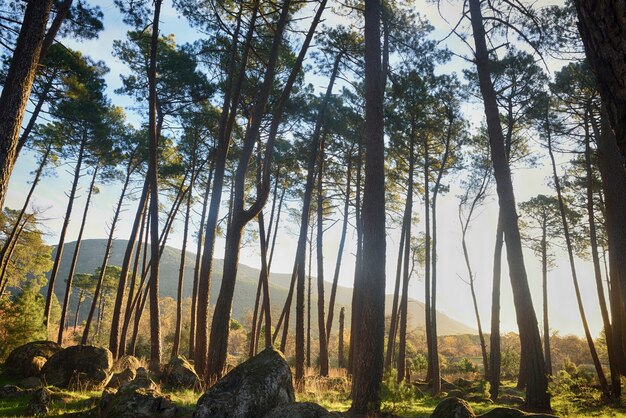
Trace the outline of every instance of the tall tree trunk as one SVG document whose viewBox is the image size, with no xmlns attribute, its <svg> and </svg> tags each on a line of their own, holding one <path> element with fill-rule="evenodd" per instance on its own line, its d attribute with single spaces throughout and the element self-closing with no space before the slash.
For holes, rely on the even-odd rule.
<svg viewBox="0 0 626 418">
<path fill-rule="evenodd" d="M 308 242 L 309 244 L 308 270 L 307 281 L 307 317 L 306 340 L 306 365 L 307 371 L 311 366 L 311 305 L 312 283 L 312 276 L 311 272 L 312 268 L 312 254 L 313 244 L 312 240 L 313 230 L 311 227 L 311 236 Z M 304 390 L 304 379 L 302 379 L 301 389 Z"/>
<path fill-rule="evenodd" d="M 571 273 L 575 291 L 577 303 L 582 323 L 592 359 L 597 373 L 601 388 L 604 394 L 610 395 L 607 381 L 598 356 L 594 341 L 589 328 L 580 291 L 574 257 L 565 208 L 565 204 L 563 200 L 560 182 L 557 172 L 555 159 L 552 147 L 551 136 L 549 132 L 547 136 L 548 144 L 548 149 L 552 165 L 553 179 L 559 203 L 559 207 L 561 218 L 563 225 L 563 229 L 568 255 Z"/>
<path fill-rule="evenodd" d="M 587 200 L 587 209 L 589 229 L 589 234 L 596 286 L 604 328 L 608 355 L 611 378 L 611 394 L 614 399 L 619 399 L 621 392 L 621 382 L 618 357 L 615 351 L 615 346 L 613 340 L 613 329 L 610 319 L 602 281 L 602 275 L 598 248 L 594 203 L 593 184 L 593 173 L 592 171 L 590 137 L 588 126 L 586 124 L 585 141 L 585 156 L 586 178 Z M 607 278 L 611 277 L 607 273 Z"/>
<path fill-rule="evenodd" d="M 431 257 L 430 212 L 430 184 L 429 161 L 429 149 L 428 136 L 424 140 L 424 209 L 425 221 L 424 225 L 425 231 L 425 269 L 424 273 L 425 293 L 425 321 L 427 349 L 427 372 L 426 379 L 432 386 L 436 383 L 435 378 L 434 363 L 432 350 L 433 350 L 432 314 L 431 303 L 432 303 L 431 288 Z M 434 393 L 440 392 L 440 381 L 439 388 L 433 387 Z"/>
<path fill-rule="evenodd" d="M 620 155 L 616 138 L 609 124 L 608 115 L 603 104 L 601 115 L 601 126 L 597 127 L 592 117 L 591 121 L 597 138 L 599 166 L 605 198 L 606 228 L 608 239 L 609 255 L 610 307 L 611 305 L 613 349 L 616 357 L 616 363 L 622 375 L 626 375 L 626 359 L 624 355 L 623 331 L 624 307 L 623 289 L 621 284 L 626 275 L 626 263 L 622 254 L 626 253 L 626 218 L 621 214 L 626 213 L 626 202 L 623 198 L 626 194 L 626 173 L 624 169 L 624 158 Z"/>
<path fill-rule="evenodd" d="M 403 381 L 405 377 L 406 357 L 407 327 L 408 317 L 408 288 L 411 272 L 409 267 L 411 256 L 411 240 L 412 226 L 411 217 L 413 209 L 413 195 L 414 181 L 415 161 L 414 138 L 415 133 L 414 124 L 412 122 L 409 149 L 408 174 L 408 185 L 403 223 L 404 225 L 404 244 L 403 267 L 402 294 L 400 303 L 399 338 L 397 368 L 397 382 L 399 383 Z M 395 340 L 395 328 L 393 340 Z"/>
<path fill-rule="evenodd" d="M 234 124 L 246 67 L 258 9 L 258 1 L 255 2 L 243 49 L 240 68 L 236 72 L 236 61 L 242 18 L 243 2 L 239 7 L 229 53 L 229 66 L 227 86 L 224 96 L 222 111 L 219 123 L 218 142 L 215 155 L 215 168 L 210 203 L 205 230 L 205 236 L 198 285 L 194 363 L 194 367 L 201 379 L 207 380 L 208 339 L 210 288 L 213 265 L 213 258 L 216 235 L 216 230 L 224 183 L 226 162 L 231 140 L 232 128 Z"/>
<path fill-rule="evenodd" d="M 65 237 L 70 220 L 78 184 L 81 174 L 86 138 L 86 133 L 83 133 L 83 137 L 79 146 L 79 150 L 77 162 L 75 166 L 73 181 L 69 196 L 68 204 L 66 210 L 64 220 L 59 237 L 55 259 L 48 282 L 48 287 L 44 311 L 44 322 L 47 327 L 49 324 L 51 306 L 54 295 L 54 286 L 59 269 L 65 242 Z"/>
<path fill-rule="evenodd" d="M 102 263 L 100 268 L 100 272 L 90 309 L 83 332 L 82 340 L 81 344 L 87 344 L 90 328 L 96 305 L 108 263 L 113 244 L 115 230 L 119 219 L 123 203 L 130 181 L 132 170 L 129 162 L 122 191 L 118 200 L 117 205 L 110 228 L 109 234 Z M 110 334 L 116 333 L 115 321 L 114 321 L 117 308 L 117 300 L 113 312 L 113 317 Z M 124 268 L 124 263 L 120 277 L 120 281 L 122 280 Z M 145 205 L 141 206 L 140 213 L 144 213 L 142 212 Z M 146 194 L 145 186 L 144 188 L 142 196 Z M 134 237 L 131 242 L 134 244 Z M 117 352 L 117 346 L 114 351 Z"/>
<path fill-rule="evenodd" d="M 208 204 L 208 200 L 210 193 L 211 182 L 214 170 L 214 163 L 215 159 L 213 155 L 211 163 L 209 174 L 204 193 L 202 208 L 200 219 L 200 224 L 198 228 L 198 233 L 196 251 L 196 256 L 194 270 L 191 313 L 190 325 L 189 346 L 188 358 L 194 358 L 195 348 L 197 301 L 200 269 L 200 265 L 202 256 L 202 250 L 207 208 Z"/>
<path fill-rule="evenodd" d="M 324 275 L 323 239 L 324 229 L 324 191 L 323 187 L 324 165 L 324 138 L 322 138 L 318 160 L 317 193 L 317 231 L 316 244 L 317 266 L 317 300 L 318 320 L 320 376 L 328 376 L 329 360 L 325 320 Z"/>
<path fill-rule="evenodd" d="M 508 259 L 509 269 L 523 354 L 527 355 L 529 366 L 526 372 L 528 382 L 526 390 L 526 405 L 529 409 L 550 410 L 550 398 L 547 392 L 547 379 L 539 331 L 526 274 L 514 194 L 510 169 L 505 148 L 505 144 L 496 95 L 491 78 L 490 62 L 480 2 L 479 0 L 469 0 L 469 8 L 471 19 L 473 36 L 476 49 L 476 65 L 481 93 L 483 98 L 488 132 L 491 148 L 491 156 L 496 182 Z"/>
<path fill-rule="evenodd" d="M 479 196 L 477 193 L 477 198 L 475 199 L 465 222 L 462 222 L 460 212 L 461 208 L 459 206 L 459 217 L 461 221 L 462 236 L 461 240 L 465 263 L 468 271 L 468 283 L 470 288 L 477 325 L 478 331 L 484 370 L 484 376 L 487 380 L 489 376 L 489 362 L 485 339 L 480 316 L 474 283 L 475 277 L 471 266 L 468 247 L 467 246 L 466 238 L 467 232 L 473 211 Z"/>
<path fill-rule="evenodd" d="M 184 226 L 183 233 L 183 240 L 181 252 L 181 256 L 179 270 L 177 298 L 177 309 L 175 331 L 172 352 L 172 358 L 177 356 L 179 354 L 180 348 L 179 350 L 182 327 L 182 313 L 183 291 L 187 242 L 188 236 L 191 207 L 192 193 L 195 173 L 192 173 L 192 177 L 188 188 Z"/>
<path fill-rule="evenodd" d="M 161 349 L 159 295 L 159 224 L 158 201 L 158 147 L 159 133 L 157 129 L 156 63 L 159 32 L 159 19 L 162 0 L 154 0 L 154 15 L 152 23 L 152 30 L 148 74 L 148 86 L 149 92 L 148 96 L 149 112 L 148 137 L 149 143 L 149 169 L 148 174 L 150 185 L 150 204 L 149 208 L 151 244 L 151 264 L 149 285 L 150 291 L 150 357 L 149 368 L 154 372 L 160 371 Z"/>
<path fill-rule="evenodd" d="M 20 30 L 0 98 L 0 207 L 4 207 L 4 202 L 10 177 L 17 158 L 16 148 L 18 143 L 21 126 L 39 61 L 48 19 L 53 0 L 28 1 Z M 46 321 L 49 314 L 49 307 L 46 313 Z"/>
<path fill-rule="evenodd" d="M 13 254 L 18 245 L 19 239 L 24 229 L 30 220 L 31 221 L 35 215 L 27 215 L 22 221 L 15 233 L 15 236 L 13 244 L 8 250 L 7 261 L 4 266 L 3 275 L 5 274 L 7 270 L 11 260 Z M 0 282 L 0 296 L 4 294 L 7 286 L 8 286 L 8 276 L 4 282 L 4 283 Z"/>
<path fill-rule="evenodd" d="M 363 254 L 359 296 L 361 300 L 359 308 L 360 323 L 353 367 L 352 402 L 351 410 L 357 414 L 380 409 L 380 392 L 383 370 L 384 353 L 385 303 L 385 266 L 386 244 L 385 217 L 384 131 L 383 99 L 384 95 L 383 74 L 381 63 L 380 21 L 381 7 L 379 0 L 366 0 L 364 13 L 365 27 L 365 131 L 364 140 L 366 152 L 365 167 L 365 184 L 362 219 L 363 229 Z"/>
<path fill-rule="evenodd" d="M 327 340 L 330 340 L 334 314 L 336 294 L 343 255 L 347 233 L 347 229 L 349 217 L 351 180 L 352 162 L 352 148 L 350 148 L 348 159 L 347 168 L 346 187 L 344 209 L 344 215 L 341 233 L 335 266 L 330 296 L 329 301 L 328 314 L 326 322 L 326 332 Z"/>
<path fill-rule="evenodd" d="M 547 257 L 547 228 L 546 221 L 544 218 L 542 229 L 541 251 L 542 265 L 542 277 L 543 299 L 543 315 L 544 337 L 544 354 L 546 365 L 546 371 L 549 375 L 553 375 L 550 344 L 550 331 L 549 324 L 548 305 L 547 278 L 547 266 L 548 262 Z"/>
<path fill-rule="evenodd" d="M 352 298 L 351 327 L 349 348 L 348 369 L 348 373 L 352 374 L 354 367 L 355 353 L 354 348 L 358 339 L 359 326 L 361 309 L 361 297 L 360 293 L 361 283 L 362 250 L 363 234 L 363 228 L 361 214 L 361 199 L 362 173 L 363 163 L 362 159 L 363 153 L 363 144 L 364 140 L 360 139 L 358 143 L 357 170 L 355 184 L 356 189 L 355 194 L 355 226 L 357 237 L 357 246 L 356 251 L 354 281 Z"/>
<path fill-rule="evenodd" d="M 406 221 L 407 215 L 405 202 L 405 208 L 401 228 L 401 235 L 399 245 L 397 262 L 396 267 L 396 276 L 392 306 L 390 318 L 390 323 L 388 341 L 385 362 L 385 367 L 388 371 L 391 369 L 394 355 L 399 315 L 397 315 L 400 295 L 400 284 L 401 284 L 405 237 L 407 228 Z"/>
<path fill-rule="evenodd" d="M 490 352 L 489 364 L 490 376 L 490 394 L 492 400 L 496 400 L 499 394 L 500 382 L 501 361 L 500 338 L 500 300 L 501 276 L 502 254 L 504 243 L 504 237 L 503 222 L 501 210 L 499 210 L 494 248 L 494 252 L 492 278 L 492 294 L 491 317 Z"/>
<path fill-rule="evenodd" d="M 66 320 L 67 311 L 72 288 L 72 284 L 81 244 L 87 217 L 92 196 L 99 167 L 95 165 L 86 201 L 78 236 L 76 242 L 73 256 L 71 261 L 69 273 L 66 282 L 66 289 L 63 303 L 61 311 L 57 341 L 58 344 L 62 344 L 63 340 L 64 325 Z"/>
</svg>

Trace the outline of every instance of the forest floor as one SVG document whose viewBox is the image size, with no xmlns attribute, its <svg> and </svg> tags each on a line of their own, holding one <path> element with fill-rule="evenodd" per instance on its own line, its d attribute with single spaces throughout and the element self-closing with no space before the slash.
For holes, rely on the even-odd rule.
<svg viewBox="0 0 626 418">
<path fill-rule="evenodd" d="M 606 404 L 601 399 L 600 392 L 590 387 L 579 387 L 575 390 L 553 393 L 552 400 L 553 413 L 560 417 L 626 417 L 626 408 Z M 409 385 L 384 384 L 383 389 L 383 397 L 382 412 L 387 416 L 414 418 L 429 417 L 438 403 L 442 398 L 423 394 Z M 296 395 L 299 402 L 315 402 L 332 411 L 345 412 L 350 408 L 349 389 L 345 379 L 331 379 L 331 385 L 313 377 L 307 384 L 307 391 Z M 73 391 L 56 389 L 49 415 L 53 417 L 67 416 L 82 417 L 93 416 L 85 412 L 95 409 L 101 395 L 101 391 Z M 179 407 L 179 417 L 191 417 L 197 400 L 200 395 L 190 390 L 174 392 L 166 390 L 162 391 Z M 30 400 L 29 395 L 0 398 L 0 417 L 23 417 Z M 470 402 L 469 403 L 477 415 L 484 413 L 499 405 L 489 402 Z M 515 394 L 514 381 L 504 381 L 502 389 L 508 393 Z M 0 375 L 0 386 L 16 383 Z M 518 392 L 521 396 L 524 392 Z"/>
</svg>

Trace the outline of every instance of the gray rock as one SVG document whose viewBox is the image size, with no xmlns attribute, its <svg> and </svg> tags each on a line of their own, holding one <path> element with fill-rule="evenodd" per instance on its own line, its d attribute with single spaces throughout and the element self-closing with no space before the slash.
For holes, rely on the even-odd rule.
<svg viewBox="0 0 626 418">
<path fill-rule="evenodd" d="M 104 392 L 98 406 L 100 418 L 168 418 L 176 416 L 177 412 L 177 408 L 168 397 L 163 395 L 158 389 L 157 385 L 150 379 L 138 373 L 138 377 L 133 380 L 122 385 L 119 390 L 107 388 Z"/>
<path fill-rule="evenodd" d="M 184 357 L 179 355 L 171 359 L 165 368 L 164 374 L 165 376 L 165 382 L 167 386 L 173 389 L 192 389 L 200 387 L 200 380 L 193 367 Z"/>
<path fill-rule="evenodd" d="M 308 402 L 302 403 L 293 403 L 279 406 L 273 409 L 262 418 L 334 418 L 341 417 L 340 414 L 329 412 L 324 408 L 317 404 Z"/>
<path fill-rule="evenodd" d="M 52 400 L 51 393 L 48 389 L 44 388 L 40 388 L 34 392 L 32 397 L 26 410 L 26 416 L 45 416 L 48 414 Z"/>
<path fill-rule="evenodd" d="M 42 380 L 37 377 L 28 377 L 23 379 L 18 383 L 19 387 L 27 389 L 36 388 L 38 388 L 42 386 Z"/>
<path fill-rule="evenodd" d="M 106 386 L 108 388 L 112 388 L 116 389 L 122 386 L 122 385 L 131 381 L 136 378 L 136 372 L 129 368 L 128 368 L 118 373 L 114 373 Z"/>
<path fill-rule="evenodd" d="M 470 405 L 465 401 L 461 399 L 453 397 L 449 397 L 440 402 L 432 413 L 431 418 L 474 418 L 476 417 Z"/>
<path fill-rule="evenodd" d="M 11 352 L 5 361 L 4 368 L 7 374 L 14 377 L 22 377 L 39 376 L 41 370 L 45 362 L 51 357 L 63 349 L 56 342 L 48 341 L 34 341 L 18 347 Z"/>
<path fill-rule="evenodd" d="M 120 372 L 129 369 L 136 373 L 138 368 L 142 367 L 140 361 L 135 357 L 131 355 L 124 355 L 115 362 L 113 368 L 113 372 Z"/>
<path fill-rule="evenodd" d="M 111 376 L 110 371 L 113 364 L 112 354 L 108 349 L 92 346 L 81 345 L 69 347 L 55 354 L 47 361 L 42 370 L 42 376 L 47 384 L 59 387 L 85 390 L 90 389 L 101 389 L 105 387 Z"/>
<path fill-rule="evenodd" d="M 295 399 L 291 371 L 282 353 L 271 348 L 267 348 L 259 354 L 236 367 L 214 385 L 198 400 L 194 418 L 253 418 L 262 417 L 273 409 L 282 405 L 294 403 Z"/>
<path fill-rule="evenodd" d="M 466 395 L 465 394 L 462 390 L 458 389 L 455 389 L 448 392 L 448 396 L 451 397 L 455 397 L 459 398 L 464 399 Z"/>
</svg>

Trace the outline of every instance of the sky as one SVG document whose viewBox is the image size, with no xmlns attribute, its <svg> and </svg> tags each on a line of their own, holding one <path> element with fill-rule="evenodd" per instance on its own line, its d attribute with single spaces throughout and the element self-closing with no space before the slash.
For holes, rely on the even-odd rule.
<svg viewBox="0 0 626 418">
<path fill-rule="evenodd" d="M 438 310 L 476 329 L 476 323 L 461 246 L 458 214 L 459 174 L 452 174 L 443 180 L 450 185 L 450 191 L 438 200 Z M 111 55 L 113 41 L 123 39 L 128 29 L 112 0 L 98 0 L 104 14 L 104 30 L 98 39 L 80 43 L 70 40 L 63 40 L 67 45 L 81 51 L 95 60 L 103 60 L 111 70 L 106 76 L 108 92 L 113 104 L 126 108 L 130 120 L 138 125 L 147 116 L 131 111 L 132 99 L 113 93 L 121 84 L 120 75 L 129 72 L 124 64 Z M 476 278 L 475 285 L 483 328 L 489 329 L 491 298 L 491 275 L 497 213 L 497 203 L 494 192 L 473 222 L 467 238 L 472 265 Z M 557 253 L 556 267 L 549 273 L 548 299 L 551 330 L 563 334 L 583 335 L 566 253 Z M 64 165 L 43 180 L 35 192 L 33 206 L 44 211 L 45 242 L 56 245 L 67 202 L 67 196 L 71 183 L 72 165 Z M 100 193 L 94 197 L 84 235 L 85 239 L 106 238 L 120 184 L 99 185 Z M 516 169 L 513 174 L 516 199 L 520 203 L 540 193 L 553 194 L 546 185 L 550 172 L 549 161 L 541 150 L 533 146 L 539 157 L 536 167 Z M 592 334 L 597 336 L 602 328 L 591 261 L 577 259 L 576 263 L 584 302 Z M 11 179 L 6 205 L 13 208 L 22 207 L 35 166 L 35 157 L 25 151 L 19 158 Z M 296 248 L 297 226 L 284 223 L 279 234 L 272 272 L 291 273 Z M 441 18 L 434 4 L 419 0 L 414 5 L 436 27 L 431 37 L 443 40 L 459 12 L 457 2 L 442 2 L 441 12 L 447 19 Z M 161 34 L 174 34 L 178 44 L 192 41 L 199 36 L 172 7 L 171 1 L 165 0 L 161 20 Z M 501 327 L 504 332 L 517 330 L 507 266 L 503 261 Z M 541 266 L 535 255 L 525 249 L 525 261 L 536 312 L 541 326 Z M 387 292 L 392 294 L 395 278 L 395 266 L 400 236 L 399 229 L 389 227 L 387 238 Z M 353 287 L 355 234 L 349 229 L 340 278 L 340 286 Z M 333 272 L 339 241 L 341 225 L 337 222 L 325 235 L 324 250 L 326 276 Z M 68 243 L 76 238 L 89 180 L 86 174 L 82 179 L 67 237 Z M 127 240 L 136 202 L 126 203 L 115 238 Z M 483 120 L 482 103 L 473 102 L 463 105 L 463 112 L 474 130 Z M 254 267 L 260 266 L 258 244 L 244 247 L 241 251 L 241 262 Z M 424 301 L 424 283 L 419 272 L 411 280 L 409 297 Z M 468 65 L 463 59 L 454 58 L 437 71 L 445 73 L 455 72 L 462 78 L 461 70 Z M 442 43 L 459 55 L 468 55 L 468 47 L 453 36 Z M 182 223 L 178 220 L 167 244 L 178 248 L 182 246 Z M 307 81 L 320 91 L 326 88 L 327 79 L 308 73 Z M 216 245 L 216 257 L 223 257 L 224 240 L 219 238 Z M 327 15 L 325 23 L 330 26 L 342 22 L 340 17 Z M 563 62 L 549 61 L 548 70 L 553 73 Z M 416 208 L 418 218 L 423 220 L 423 209 L 420 201 Z M 424 231 L 422 222 L 414 226 L 415 234 Z M 568 157 L 560 156 L 559 161 L 560 173 Z M 289 202 L 290 207 L 299 208 L 300 202 Z"/>
</svg>

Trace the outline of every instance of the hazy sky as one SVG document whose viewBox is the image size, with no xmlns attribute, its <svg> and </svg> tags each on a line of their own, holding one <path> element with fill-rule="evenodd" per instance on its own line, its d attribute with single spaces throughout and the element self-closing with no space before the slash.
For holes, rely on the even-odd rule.
<svg viewBox="0 0 626 418">
<path fill-rule="evenodd" d="M 440 198 L 438 216 L 438 287 L 438 309 L 456 319 L 475 328 L 476 322 L 468 286 L 459 277 L 467 278 L 460 242 L 460 229 L 457 212 L 459 189 L 454 173 L 443 180 L 451 186 L 450 192 Z M 491 275 L 497 208 L 493 195 L 473 223 L 468 236 L 468 242 L 472 266 L 476 275 L 477 296 L 484 329 L 488 329 L 490 321 Z M 98 1 L 105 15 L 105 29 L 97 40 L 77 44 L 71 41 L 66 43 L 95 59 L 104 61 L 111 70 L 107 77 L 109 95 L 114 104 L 127 108 L 133 104 L 130 99 L 115 94 L 114 90 L 121 86 L 120 75 L 128 72 L 127 68 L 111 55 L 113 40 L 124 39 L 128 28 L 123 22 L 112 0 Z M 562 334 L 583 334 L 565 253 L 558 253 L 556 268 L 549 273 L 550 326 Z M 67 192 L 71 184 L 71 165 L 58 168 L 56 176 L 45 178 L 35 191 L 34 206 L 45 210 L 46 241 L 55 245 L 67 202 Z M 540 193 L 551 194 L 545 182 L 550 174 L 549 162 L 535 144 L 535 149 L 540 157 L 536 167 L 519 169 L 513 174 L 517 201 L 521 202 Z M 104 238 L 120 188 L 119 184 L 99 186 L 102 193 L 94 197 L 85 233 L 85 238 Z M 602 329 L 591 263 L 587 261 L 577 260 L 579 279 L 592 333 L 596 336 Z M 27 192 L 35 163 L 34 156 L 24 152 L 18 160 L 11 182 L 6 204 L 10 207 L 20 208 Z M 283 222 L 271 271 L 290 273 L 295 255 L 296 227 Z M 166 0 L 162 18 L 162 34 L 175 34 L 178 44 L 192 41 L 198 36 L 171 7 L 171 2 Z M 541 323 L 541 267 L 533 252 L 525 250 L 525 260 L 535 307 Z M 506 260 L 503 264 L 502 311 L 502 327 L 504 331 L 516 331 L 517 327 L 506 265 Z M 391 294 L 394 283 L 399 231 L 390 227 L 387 238 L 387 290 Z M 331 275 L 334 270 L 341 225 L 338 223 L 326 233 L 324 254 L 326 274 Z M 353 282 L 355 237 L 350 229 L 339 284 L 351 287 Z M 419 1 L 415 5 L 435 26 L 434 39 L 443 39 L 451 25 L 439 17 L 435 6 Z M 76 238 L 89 179 L 84 175 L 67 236 L 68 243 Z M 136 202 L 127 203 L 115 237 L 127 240 Z M 464 111 L 474 130 L 480 124 L 483 117 L 481 103 L 464 104 Z M 253 266 L 259 266 L 258 243 L 242 249 L 241 262 Z M 410 297 L 423 301 L 423 280 L 414 276 L 411 281 Z M 168 244 L 180 248 L 182 244 L 181 221 L 174 225 Z M 457 58 L 437 71 L 459 73 L 467 63 Z M 455 3 L 442 3 L 443 14 L 451 21 L 457 17 L 459 4 Z M 467 47 L 451 37 L 445 44 L 459 54 L 468 54 Z M 308 75 L 308 80 L 320 91 L 325 88 L 326 79 Z M 147 117 L 127 109 L 130 120 L 137 124 Z M 216 256 L 222 258 L 224 240 L 218 239 L 216 247 Z M 326 24 L 331 25 L 341 19 L 326 15 Z M 564 63 L 550 62 L 549 69 L 553 71 Z M 416 209 L 419 218 L 423 218 L 420 200 Z M 424 230 L 421 223 L 414 227 L 415 234 Z M 299 208 L 300 202 L 289 202 L 290 206 Z"/>
</svg>

